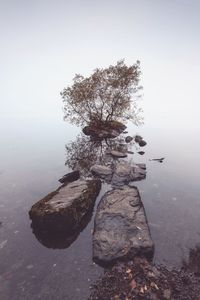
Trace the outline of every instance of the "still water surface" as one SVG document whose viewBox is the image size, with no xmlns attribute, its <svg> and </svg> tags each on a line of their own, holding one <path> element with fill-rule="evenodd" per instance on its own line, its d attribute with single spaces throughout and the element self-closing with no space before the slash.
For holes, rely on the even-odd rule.
<svg viewBox="0 0 200 300">
<path fill-rule="evenodd" d="M 58 250 L 53 242 L 47 243 L 32 233 L 28 211 L 33 204 L 48 193 L 59 187 L 58 179 L 70 170 L 65 166 L 66 154 L 65 145 L 71 141 L 75 141 L 80 130 L 64 122 L 58 122 L 57 124 L 45 125 L 28 122 L 25 127 L 23 123 L 15 127 L 9 135 L 2 135 L 2 145 L 1 154 L 2 160 L 0 172 L 0 266 L 0 299 L 8 300 L 29 299 L 87 299 L 90 285 L 102 274 L 103 269 L 92 262 L 92 243 L 93 218 L 75 240 L 71 243 L 63 243 Z M 162 263 L 168 266 L 180 266 L 183 259 L 187 259 L 190 248 L 194 248 L 200 241 L 200 230 L 199 226 L 200 212 L 200 201 L 199 170 L 200 164 L 198 159 L 199 147 L 197 143 L 195 131 L 190 131 L 150 129 L 144 126 L 139 128 L 129 125 L 129 134 L 140 133 L 148 142 L 143 156 L 136 153 L 132 156 L 135 162 L 143 162 L 147 164 L 147 179 L 137 182 L 147 215 L 152 237 L 155 243 L 155 254 L 154 259 L 155 263 Z M 165 157 L 164 163 L 159 163 L 148 159 Z M 97 203 L 108 186 L 104 186 L 104 191 L 98 196 Z"/>
</svg>

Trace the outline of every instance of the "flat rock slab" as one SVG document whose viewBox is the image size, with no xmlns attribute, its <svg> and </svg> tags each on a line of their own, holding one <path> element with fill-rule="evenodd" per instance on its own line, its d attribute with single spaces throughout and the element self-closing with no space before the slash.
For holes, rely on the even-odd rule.
<svg viewBox="0 0 200 300">
<path fill-rule="evenodd" d="M 127 154 L 126 153 L 115 150 L 112 150 L 108 153 L 114 157 L 119 158 L 123 158 L 127 157 Z"/>
<path fill-rule="evenodd" d="M 96 198 L 100 190 L 101 186 L 101 181 L 97 179 L 98 180 L 83 180 L 79 179 L 79 180 L 73 182 L 62 186 L 55 191 L 49 194 L 44 198 L 34 204 L 29 212 L 30 217 L 32 220 L 32 226 L 36 228 L 36 227 L 54 231 L 66 231 L 76 229 L 79 225 L 82 219 L 90 209 L 92 209 Z"/>
<path fill-rule="evenodd" d="M 114 261 L 120 259 L 131 259 L 136 255 L 142 255 L 148 257 L 152 257 L 154 249 L 154 245 L 150 235 L 150 233 L 145 213 L 137 187 L 131 187 L 125 186 L 120 189 L 115 189 L 106 193 L 101 200 L 99 204 L 95 218 L 95 224 L 93 238 L 93 256 L 94 260 L 105 263 Z"/>
<path fill-rule="evenodd" d="M 96 164 L 91 167 L 91 171 L 92 173 L 100 178 L 105 179 L 107 182 L 112 184 L 116 186 L 120 186 L 126 184 L 127 184 L 132 181 L 134 181 L 141 180 L 146 178 L 146 165 L 144 164 L 131 164 L 125 161 L 124 161 L 117 163 L 114 167 L 109 165 L 110 166 L 98 165 Z"/>
</svg>

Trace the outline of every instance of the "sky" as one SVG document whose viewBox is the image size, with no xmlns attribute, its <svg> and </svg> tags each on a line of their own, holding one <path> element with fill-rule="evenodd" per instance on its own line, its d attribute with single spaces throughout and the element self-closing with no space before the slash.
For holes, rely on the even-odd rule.
<svg viewBox="0 0 200 300">
<path fill-rule="evenodd" d="M 140 59 L 142 73 L 141 82 L 143 86 L 142 99 L 140 104 L 144 111 L 145 125 L 151 128 L 158 128 L 200 129 L 199 113 L 200 45 L 200 0 L 103 0 L 99 1 L 83 0 L 64 1 L 40 0 L 0 0 L 0 82 L 1 128 L 7 130 L 17 126 L 21 127 L 26 124 L 42 124 L 47 123 L 53 126 L 63 121 L 62 103 L 60 92 L 65 87 L 71 84 L 76 72 L 88 77 L 96 67 L 106 67 L 123 58 L 127 64 L 132 64 Z"/>
</svg>

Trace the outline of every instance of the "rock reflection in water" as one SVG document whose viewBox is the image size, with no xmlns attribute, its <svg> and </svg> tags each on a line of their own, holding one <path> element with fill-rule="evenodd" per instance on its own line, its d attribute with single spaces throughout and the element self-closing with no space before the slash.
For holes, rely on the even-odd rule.
<svg viewBox="0 0 200 300">
<path fill-rule="evenodd" d="M 31 225 L 32 231 L 35 236 L 40 243 L 44 246 L 48 248 L 55 249 L 64 249 L 70 247 L 73 242 L 77 239 L 79 235 L 86 227 L 91 220 L 93 212 L 92 208 L 84 217 L 76 230 L 70 231 L 55 232 L 44 230 L 35 226 L 34 226 L 33 222 Z"/>
</svg>

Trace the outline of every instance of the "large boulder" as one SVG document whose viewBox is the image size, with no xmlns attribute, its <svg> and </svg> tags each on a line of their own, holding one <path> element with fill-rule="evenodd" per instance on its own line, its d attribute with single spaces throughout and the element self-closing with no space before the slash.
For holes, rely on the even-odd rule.
<svg viewBox="0 0 200 300">
<path fill-rule="evenodd" d="M 32 226 L 36 228 L 37 227 L 53 231 L 66 231 L 75 230 L 79 225 L 82 219 L 88 212 L 93 206 L 96 198 L 100 190 L 101 186 L 101 180 L 83 180 L 79 179 L 79 180 L 73 182 L 62 186 L 55 191 L 49 194 L 44 198 L 34 204 L 29 212 L 30 217 L 32 220 Z"/>
<path fill-rule="evenodd" d="M 151 238 L 143 205 L 142 204 L 138 190 L 136 187 L 131 187 L 125 186 L 122 188 L 113 190 L 106 193 L 100 201 L 95 218 L 95 224 L 93 236 L 93 257 L 96 261 L 105 263 L 112 262 L 118 259 L 131 259 L 136 255 L 142 255 L 151 258 L 153 254 L 154 246 L 153 242 Z"/>
</svg>

